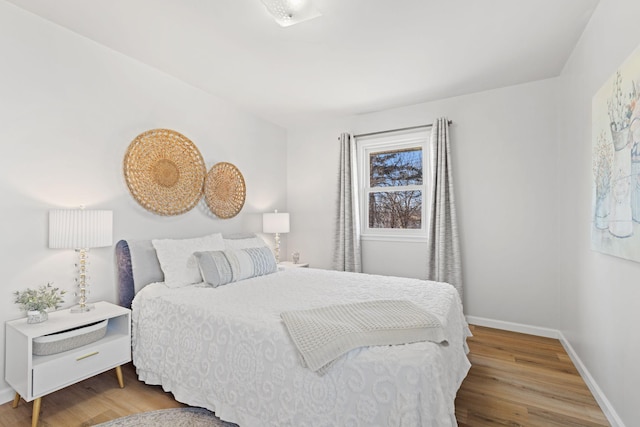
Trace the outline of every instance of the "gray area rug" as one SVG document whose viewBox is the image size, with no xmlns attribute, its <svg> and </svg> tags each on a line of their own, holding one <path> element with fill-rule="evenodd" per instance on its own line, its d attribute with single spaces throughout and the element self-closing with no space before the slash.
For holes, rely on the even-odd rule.
<svg viewBox="0 0 640 427">
<path fill-rule="evenodd" d="M 202 408 L 176 408 L 160 410 L 130 415 L 125 417 L 99 424 L 93 427 L 193 427 L 239 427 L 235 424 L 229 423 L 223 421 L 218 418 L 211 412 Z"/>
</svg>

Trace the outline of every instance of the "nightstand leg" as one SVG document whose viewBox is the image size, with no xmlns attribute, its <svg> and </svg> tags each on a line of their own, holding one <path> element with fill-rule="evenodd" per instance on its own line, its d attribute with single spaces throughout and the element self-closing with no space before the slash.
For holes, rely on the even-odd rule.
<svg viewBox="0 0 640 427">
<path fill-rule="evenodd" d="M 17 408 L 19 404 L 20 398 L 20 397 L 19 393 L 15 393 L 15 395 L 12 406 L 13 408 Z"/>
<path fill-rule="evenodd" d="M 121 366 L 118 366 L 114 369 L 116 370 L 116 374 L 120 388 L 124 388 L 124 383 L 123 376 L 121 368 Z"/>
<path fill-rule="evenodd" d="M 37 427 L 40 412 L 41 404 L 41 398 L 36 398 L 33 402 L 32 423 L 32 427 Z"/>
</svg>

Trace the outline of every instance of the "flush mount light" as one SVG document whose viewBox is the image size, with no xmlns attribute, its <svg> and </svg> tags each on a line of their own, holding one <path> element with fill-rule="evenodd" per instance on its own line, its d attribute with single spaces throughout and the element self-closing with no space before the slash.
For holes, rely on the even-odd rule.
<svg viewBox="0 0 640 427">
<path fill-rule="evenodd" d="M 268 11 L 279 25 L 286 27 L 308 20 L 321 16 L 321 15 L 313 6 L 310 0 L 262 0 L 263 3 Z"/>
</svg>

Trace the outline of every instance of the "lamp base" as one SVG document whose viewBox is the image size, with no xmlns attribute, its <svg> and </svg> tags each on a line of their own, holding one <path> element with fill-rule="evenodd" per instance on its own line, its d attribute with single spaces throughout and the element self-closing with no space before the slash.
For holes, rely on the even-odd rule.
<svg viewBox="0 0 640 427">
<path fill-rule="evenodd" d="M 80 304 L 71 308 L 70 311 L 72 313 L 81 313 L 90 311 L 94 309 L 95 308 L 94 304 L 88 304 L 80 305 Z"/>
<path fill-rule="evenodd" d="M 276 263 L 277 265 L 280 261 L 279 257 L 280 255 L 280 235 L 279 233 L 275 233 L 275 255 Z"/>
</svg>

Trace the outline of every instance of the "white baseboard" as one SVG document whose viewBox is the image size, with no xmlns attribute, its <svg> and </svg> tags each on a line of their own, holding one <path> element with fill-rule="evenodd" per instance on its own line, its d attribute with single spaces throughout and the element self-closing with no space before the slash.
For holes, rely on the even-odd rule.
<svg viewBox="0 0 640 427">
<path fill-rule="evenodd" d="M 467 322 L 471 324 L 505 330 L 515 332 L 523 333 L 532 335 L 560 339 L 560 333 L 558 330 L 546 328 L 527 325 L 518 323 L 508 322 L 496 320 L 473 316 L 466 316 Z"/>
<path fill-rule="evenodd" d="M 607 419 L 613 427 L 625 427 L 625 425 L 618 415 L 605 395 L 591 375 L 569 342 L 560 331 L 560 337 L 559 339 L 575 366 L 601 408 Z"/>
<path fill-rule="evenodd" d="M 545 337 L 558 339 L 561 343 L 599 405 L 612 427 L 625 427 L 625 425 L 618 415 L 605 395 L 580 359 L 577 354 L 561 331 L 553 329 L 496 320 L 473 316 L 466 316 L 467 322 L 474 325 L 482 326 Z"/>
</svg>

